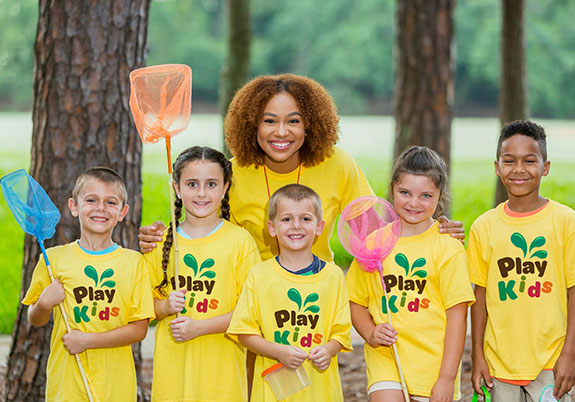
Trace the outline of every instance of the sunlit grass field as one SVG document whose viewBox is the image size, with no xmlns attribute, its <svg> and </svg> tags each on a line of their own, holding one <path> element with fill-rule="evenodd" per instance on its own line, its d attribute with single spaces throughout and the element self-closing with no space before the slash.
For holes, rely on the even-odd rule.
<svg viewBox="0 0 575 402">
<path fill-rule="evenodd" d="M 493 167 L 493 162 L 499 126 L 497 119 L 455 119 L 452 132 L 451 201 L 451 217 L 464 222 L 466 231 L 478 216 L 493 206 L 496 179 Z M 342 117 L 340 146 L 352 154 L 356 159 L 368 178 L 375 192 L 381 196 L 386 196 L 393 149 L 393 119 L 388 117 L 364 116 Z M 11 333 L 20 297 L 24 234 L 12 216 L 3 198 L 0 199 L 0 223 L 4 230 L 3 240 L 0 244 L 0 268 L 3 278 L 0 282 L 0 333 Z M 541 193 L 545 196 L 575 208 L 575 121 L 537 121 L 545 127 L 548 137 L 548 150 L 551 167 L 550 175 L 543 179 Z M 156 220 L 169 221 L 169 199 L 165 150 L 163 144 L 144 146 L 142 224 L 148 224 Z M 31 116 L 27 114 L 0 114 L 0 138 L 3 144 L 0 150 L 0 175 L 5 174 L 20 168 L 28 169 L 30 157 Z M 192 145 L 207 145 L 221 149 L 221 121 L 217 115 L 193 115 L 188 129 L 173 140 L 173 158 L 186 147 Z M 342 266 L 348 266 L 351 257 L 340 247 L 337 237 L 333 235 L 331 243 L 335 253 L 336 262 Z"/>
</svg>

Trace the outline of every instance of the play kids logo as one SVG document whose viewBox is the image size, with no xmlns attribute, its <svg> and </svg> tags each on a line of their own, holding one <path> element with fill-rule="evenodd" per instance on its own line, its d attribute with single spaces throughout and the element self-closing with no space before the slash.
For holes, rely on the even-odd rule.
<svg viewBox="0 0 575 402">
<path fill-rule="evenodd" d="M 401 298 L 398 305 L 397 303 L 398 295 L 392 295 L 388 297 L 389 311 L 396 314 L 400 308 L 406 308 L 411 312 L 417 312 L 421 309 L 428 309 L 430 300 L 426 298 L 415 297 L 408 301 L 408 292 L 420 295 L 423 293 L 427 282 L 427 271 L 418 268 L 423 268 L 426 264 L 425 258 L 418 258 L 410 265 L 407 257 L 403 253 L 398 253 L 395 257 L 395 263 L 405 271 L 405 276 L 392 274 L 384 276 L 384 282 L 388 292 L 395 287 L 402 292 Z M 387 308 L 385 300 L 385 296 L 382 296 L 382 312 L 387 315 Z"/>
<path fill-rule="evenodd" d="M 498 282 L 499 297 L 501 301 L 514 300 L 518 298 L 518 293 L 527 293 L 528 297 L 539 298 L 542 293 L 551 293 L 553 284 L 549 281 L 544 281 L 535 280 L 531 286 L 526 285 L 526 279 L 536 277 L 541 278 L 544 276 L 548 263 L 545 259 L 548 255 L 547 251 L 541 249 L 546 243 L 546 239 L 542 236 L 537 237 L 528 245 L 524 236 L 517 232 L 510 236 L 511 243 L 522 251 L 523 258 L 519 257 L 514 258 L 506 257 L 497 260 L 497 263 L 501 277 L 504 279 L 508 278 L 512 273 L 521 277 L 518 286 L 515 279 L 502 280 Z"/>
<path fill-rule="evenodd" d="M 215 264 L 215 260 L 211 258 L 205 259 L 198 267 L 198 260 L 191 254 L 186 254 L 183 259 L 184 263 L 193 273 L 193 275 L 179 275 L 178 280 L 179 287 L 176 287 L 174 276 L 171 279 L 173 289 L 180 288 L 185 288 L 189 293 L 185 296 L 189 297 L 187 307 L 191 309 L 195 308 L 198 313 L 205 313 L 210 309 L 215 310 L 219 302 L 217 299 L 204 297 L 203 300 L 197 301 L 198 294 L 205 294 L 205 296 L 210 296 L 214 290 L 216 273 L 211 269 Z M 185 313 L 188 311 L 185 306 L 181 313 Z"/>
<path fill-rule="evenodd" d="M 314 344 L 321 344 L 323 337 L 321 333 L 308 332 L 300 337 L 300 327 L 306 327 L 304 328 L 312 332 L 318 324 L 320 307 L 314 303 L 320 299 L 318 293 L 309 293 L 302 304 L 302 296 L 296 288 L 290 288 L 287 293 L 287 298 L 297 306 L 297 311 L 294 309 L 290 310 L 286 309 L 276 311 L 274 315 L 276 322 L 277 328 L 281 329 L 288 323 L 294 328 L 292 333 L 290 330 L 278 330 L 274 332 L 274 341 L 279 344 L 288 345 L 292 344 L 297 345 L 298 343 L 303 347 L 310 347 Z"/>
<path fill-rule="evenodd" d="M 110 316 L 114 317 L 118 316 L 120 310 L 119 307 L 112 307 L 106 306 L 98 311 L 98 303 L 102 303 L 111 304 L 114 298 L 116 282 L 110 279 L 114 274 L 114 270 L 110 268 L 106 269 L 100 276 L 94 267 L 89 265 L 84 268 L 84 274 L 94 282 L 94 286 L 79 286 L 73 289 L 74 298 L 78 305 L 86 301 L 91 302 L 91 306 L 86 305 L 73 307 L 75 323 L 85 322 L 89 322 L 92 317 L 96 317 L 103 321 L 109 320 Z"/>
</svg>

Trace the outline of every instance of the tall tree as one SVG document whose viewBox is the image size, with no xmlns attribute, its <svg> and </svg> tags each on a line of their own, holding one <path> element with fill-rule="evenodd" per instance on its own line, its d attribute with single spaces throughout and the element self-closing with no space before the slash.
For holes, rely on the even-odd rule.
<svg viewBox="0 0 575 402">
<path fill-rule="evenodd" d="M 396 73 L 394 102 L 395 136 L 394 159 L 407 147 L 413 145 L 422 145 L 433 149 L 441 155 L 449 166 L 451 141 L 451 125 L 453 114 L 454 86 L 454 28 L 453 15 L 455 0 L 398 0 L 396 18 Z"/>
<path fill-rule="evenodd" d="M 136 248 L 141 215 L 141 144 L 131 119 L 128 103 L 130 89 L 128 75 L 131 70 L 143 66 L 146 59 L 147 23 L 150 0 L 121 0 L 107 1 L 69 0 L 58 1 L 40 0 L 38 23 L 34 51 L 35 56 L 33 126 L 30 173 L 44 188 L 60 210 L 62 217 L 54 238 L 47 242 L 48 246 L 67 243 L 79 237 L 79 226 L 66 207 L 76 177 L 83 169 L 96 165 L 105 165 L 117 170 L 126 180 L 131 208 L 126 220 L 115 231 L 114 240 L 126 247 Z M 4 401 L 43 401 L 46 378 L 46 367 L 52 323 L 40 328 L 31 327 L 26 318 L 26 308 L 21 305 L 18 311 L 8 363 Z M 29 285 L 40 251 L 36 241 L 28 235 L 25 241 L 21 298 Z M 140 360 L 139 346 L 135 355 Z"/>
<path fill-rule="evenodd" d="M 219 108 L 223 118 L 226 113 L 229 105 L 235 93 L 247 80 L 249 76 L 251 35 L 251 30 L 249 0 L 226 0 L 228 15 L 228 50 L 226 60 L 222 70 L 220 81 Z M 224 153 L 229 157 L 231 156 L 224 140 Z"/>
<path fill-rule="evenodd" d="M 499 114 L 501 126 L 512 121 L 527 118 L 529 113 L 528 108 L 524 29 L 524 0 L 502 0 L 501 58 L 500 75 Z M 495 206 L 507 199 L 506 189 L 498 178 L 496 187 Z"/>
</svg>

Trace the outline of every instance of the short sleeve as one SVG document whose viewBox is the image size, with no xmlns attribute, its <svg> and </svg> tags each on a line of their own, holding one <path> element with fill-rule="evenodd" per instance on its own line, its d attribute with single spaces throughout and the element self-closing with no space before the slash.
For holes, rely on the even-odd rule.
<svg viewBox="0 0 575 402">
<path fill-rule="evenodd" d="M 143 257 L 139 257 L 137 260 L 137 265 L 134 277 L 134 285 L 131 300 L 129 321 L 131 322 L 155 317 L 154 305 L 151 285 L 147 268 Z"/>
<path fill-rule="evenodd" d="M 31 282 L 24 298 L 22 301 L 22 304 L 27 305 L 31 305 L 36 303 L 44 289 L 49 286 L 51 282 L 49 275 L 48 270 L 44 261 L 43 255 L 41 255 L 34 269 Z"/>
<path fill-rule="evenodd" d="M 150 288 L 152 291 L 153 298 L 160 299 L 166 299 L 167 295 L 162 294 L 157 287 L 162 282 L 164 278 L 164 274 L 161 265 L 161 252 L 163 243 L 159 243 L 157 247 L 150 252 L 143 255 L 143 260 L 144 266 L 148 274 L 148 281 L 150 285 Z"/>
<path fill-rule="evenodd" d="M 350 333 L 351 329 L 351 318 L 348 293 L 344 279 L 341 274 L 337 294 L 337 309 L 331 331 L 330 340 L 337 340 L 342 346 L 341 352 L 348 352 L 352 350 L 351 337 Z"/>
<path fill-rule="evenodd" d="M 253 287 L 254 283 L 253 270 L 248 276 L 245 282 L 228 328 L 226 332 L 231 338 L 237 341 L 237 335 L 242 334 L 253 334 L 263 336 L 260 326 L 261 317 L 256 299 L 255 292 Z"/>
<path fill-rule="evenodd" d="M 439 281 L 439 287 L 443 305 L 446 310 L 460 303 L 469 302 L 470 306 L 475 300 L 474 294 L 470 282 L 467 264 L 467 258 L 463 246 L 462 249 L 454 254 L 444 262 L 440 268 Z"/>
<path fill-rule="evenodd" d="M 347 273 L 346 278 L 346 283 L 350 301 L 368 308 L 369 302 L 369 298 L 367 278 L 366 274 L 359 266 L 356 260 L 354 259 Z"/>
<path fill-rule="evenodd" d="M 568 224 L 566 226 L 567 233 L 566 234 L 566 240 L 564 244 L 564 259 L 565 279 L 567 287 L 568 288 L 575 286 L 575 214 L 571 214 L 569 219 L 567 219 Z"/>
<path fill-rule="evenodd" d="M 472 225 L 468 245 L 467 252 L 469 272 L 469 275 L 471 282 L 485 288 L 487 282 L 488 266 L 488 262 L 484 259 L 482 250 L 481 239 L 477 229 L 476 225 Z"/>
<path fill-rule="evenodd" d="M 242 251 L 238 258 L 238 265 L 236 273 L 236 289 L 237 295 L 241 294 L 245 280 L 252 267 L 261 262 L 261 258 L 255 241 L 247 231 L 245 231 L 245 240 L 243 243 Z"/>
<path fill-rule="evenodd" d="M 339 185 L 344 187 L 343 188 L 340 207 L 340 212 L 352 201 L 360 196 L 373 195 L 374 193 L 362 170 L 354 159 L 346 152 L 342 150 L 338 150 L 342 153 L 342 163 L 345 169 L 346 177 L 347 180 L 341 181 Z"/>
</svg>

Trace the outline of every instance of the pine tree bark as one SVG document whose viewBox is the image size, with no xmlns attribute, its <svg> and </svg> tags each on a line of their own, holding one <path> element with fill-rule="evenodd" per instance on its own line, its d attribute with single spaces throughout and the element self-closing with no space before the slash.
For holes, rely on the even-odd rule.
<svg viewBox="0 0 575 402">
<path fill-rule="evenodd" d="M 499 112 L 501 128 L 506 123 L 516 120 L 522 120 L 528 118 L 527 81 L 525 51 L 524 26 L 524 0 L 502 0 L 501 60 L 500 77 Z M 507 191 L 498 178 L 494 205 L 497 205 L 507 199 Z"/>
<path fill-rule="evenodd" d="M 247 82 L 249 75 L 250 57 L 251 29 L 249 0 L 226 0 L 228 15 L 228 51 L 226 60 L 222 70 L 220 81 L 219 107 L 222 118 L 226 115 L 230 103 L 236 91 Z M 231 156 L 224 139 L 224 152 L 228 158 Z"/>
<path fill-rule="evenodd" d="M 451 125 L 453 114 L 454 88 L 454 28 L 453 15 L 455 0 L 398 0 L 396 18 L 396 72 L 394 101 L 395 133 L 394 160 L 408 147 L 414 145 L 426 146 L 435 150 L 441 155 L 449 167 L 450 161 L 451 133 Z"/>
<path fill-rule="evenodd" d="M 79 238 L 79 224 L 68 211 L 67 204 L 77 175 L 90 166 L 103 165 L 115 169 L 126 181 L 131 209 L 125 221 L 115 229 L 114 240 L 125 247 L 136 249 L 138 229 L 141 217 L 141 143 L 134 127 L 128 105 L 130 88 L 128 76 L 130 71 L 146 64 L 147 24 L 150 0 L 122 0 L 106 1 L 66 0 L 58 1 L 40 0 L 35 49 L 33 126 L 30 173 L 44 188 L 62 214 L 55 236 L 46 242 L 46 246 L 67 243 Z M 41 328 L 31 327 L 26 318 L 27 308 L 21 305 L 18 311 L 7 368 L 6 385 L 2 401 L 43 401 L 52 322 Z M 33 237 L 25 236 L 21 299 L 29 286 L 33 270 L 40 254 L 39 246 Z M 139 345 L 135 354 L 140 361 Z"/>
</svg>

